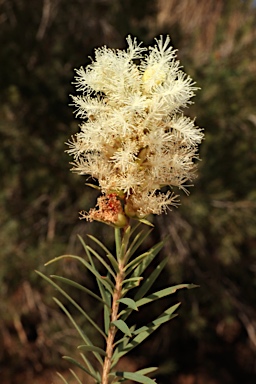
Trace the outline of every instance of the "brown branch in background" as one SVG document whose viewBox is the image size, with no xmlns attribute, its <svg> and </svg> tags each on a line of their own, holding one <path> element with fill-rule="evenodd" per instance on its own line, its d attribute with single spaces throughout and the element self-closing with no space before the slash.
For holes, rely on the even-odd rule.
<svg viewBox="0 0 256 384">
<path fill-rule="evenodd" d="M 43 5 L 41 21 L 37 32 L 36 39 L 38 40 L 42 40 L 42 38 L 43 38 L 49 22 L 51 10 L 51 0 L 44 0 Z"/>
<path fill-rule="evenodd" d="M 56 13 L 56 9 L 58 5 L 59 1 L 60 0 L 44 0 L 43 4 L 41 21 L 36 35 L 36 39 L 38 40 L 42 40 L 45 34 L 47 29 L 50 25 L 50 24 L 55 17 Z"/>
</svg>

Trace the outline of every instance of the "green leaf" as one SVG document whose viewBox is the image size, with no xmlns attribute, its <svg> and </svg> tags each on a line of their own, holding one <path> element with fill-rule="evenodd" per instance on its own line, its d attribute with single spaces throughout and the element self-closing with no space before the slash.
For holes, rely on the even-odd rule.
<svg viewBox="0 0 256 384">
<path fill-rule="evenodd" d="M 86 356 L 82 353 L 80 353 L 80 355 L 83 360 L 87 366 L 90 371 L 94 373 L 94 375 L 98 377 L 98 381 L 100 381 L 100 373 L 94 369 L 94 368 Z M 93 352 L 92 350 L 92 353 L 96 353 L 98 352 Z"/>
<path fill-rule="evenodd" d="M 82 382 L 76 374 L 71 368 L 70 370 L 71 374 L 75 377 L 78 382 L 78 384 L 84 384 Z"/>
<path fill-rule="evenodd" d="M 115 228 L 115 239 L 116 251 L 116 255 L 118 261 L 120 259 L 121 243 L 121 232 L 120 228 Z"/>
<path fill-rule="evenodd" d="M 95 276 L 97 280 L 97 284 L 99 288 L 103 301 L 107 302 L 110 306 L 110 304 L 107 300 L 108 296 L 105 293 L 105 288 L 107 288 L 111 295 L 113 294 L 111 286 L 105 285 L 108 284 L 104 281 L 103 281 L 96 268 L 92 257 L 83 238 L 79 235 L 78 236 L 78 237 L 87 255 L 88 259 L 90 263 L 91 269 L 89 269 Z M 104 312 L 105 312 L 107 307 L 104 307 Z"/>
<path fill-rule="evenodd" d="M 50 277 L 54 279 L 58 280 L 69 285 L 74 286 L 74 287 L 87 293 L 91 296 L 99 301 L 110 308 L 111 308 L 105 301 L 93 292 L 87 288 L 78 283 L 75 282 L 75 281 L 56 275 L 51 275 Z"/>
<path fill-rule="evenodd" d="M 121 246 L 119 259 L 122 260 L 125 256 L 126 258 L 126 254 L 129 243 L 130 236 L 131 234 L 131 228 L 132 227 L 128 226 L 125 231 L 123 235 L 122 240 Z"/>
<path fill-rule="evenodd" d="M 124 283 L 124 286 L 122 290 L 122 294 L 124 295 L 125 293 L 131 289 L 135 288 L 135 287 L 139 286 L 139 285 L 141 281 L 142 279 L 143 281 L 143 277 L 138 277 L 134 278 L 135 277 L 124 280 L 123 285 Z"/>
<path fill-rule="evenodd" d="M 132 278 L 125 279 L 123 282 L 123 284 L 126 284 L 132 282 L 136 282 L 136 283 L 141 281 L 143 278 L 144 277 L 130 277 Z"/>
<path fill-rule="evenodd" d="M 81 337 L 84 342 L 88 345 L 93 346 L 92 342 L 91 341 L 87 335 L 83 332 L 76 322 L 73 317 L 65 307 L 58 299 L 54 298 L 53 299 L 57 304 L 60 307 L 70 320 L 77 331 Z M 103 361 L 101 357 L 97 352 L 92 352 L 100 363 L 101 364 L 103 364 Z"/>
<path fill-rule="evenodd" d="M 172 318 L 173 318 L 173 313 L 180 305 L 180 303 L 177 303 L 166 310 L 158 317 L 150 323 L 145 326 L 143 326 L 140 328 L 134 331 L 133 334 L 135 335 L 139 334 L 143 332 L 147 332 L 148 330 L 149 329 L 156 326 L 158 327 L 162 324 L 168 321 Z"/>
<path fill-rule="evenodd" d="M 87 246 L 84 240 L 83 239 L 80 235 L 77 235 L 85 251 L 89 261 L 91 265 L 91 266 L 95 268 L 95 266 L 92 258 L 89 251 L 88 252 Z"/>
<path fill-rule="evenodd" d="M 134 310 L 138 311 L 137 305 L 136 304 L 134 300 L 130 298 L 122 298 L 117 301 L 123 304 L 128 305 L 126 306 Z"/>
<path fill-rule="evenodd" d="M 139 222 L 149 226 L 154 227 L 154 226 L 151 222 L 147 220 L 142 218 L 143 219 L 137 219 Z"/>
<path fill-rule="evenodd" d="M 78 235 L 79 239 L 83 246 L 90 262 L 91 266 L 96 273 L 97 285 L 98 285 L 101 296 L 104 302 L 106 302 L 108 306 L 104 306 L 104 322 L 105 326 L 106 327 L 106 322 L 108 317 L 110 317 L 110 312 L 111 304 L 112 288 L 108 288 L 103 282 L 101 277 L 100 274 L 98 278 L 97 279 L 98 273 L 90 253 L 87 248 L 87 246 L 82 238 Z M 107 335 L 108 330 L 109 329 L 105 328 L 105 332 Z M 104 289 L 107 288 L 106 290 Z"/>
<path fill-rule="evenodd" d="M 63 356 L 63 360 L 64 359 L 75 365 L 80 368 L 84 371 L 89 375 L 98 381 L 99 379 L 98 375 L 91 372 L 80 363 L 76 360 L 68 356 Z"/>
<path fill-rule="evenodd" d="M 99 282 L 103 284 L 109 291 L 112 295 L 113 291 L 113 284 L 111 281 L 111 284 L 105 280 L 106 281 L 102 281 L 102 277 L 98 272 L 92 260 L 91 256 L 90 256 L 91 264 L 90 264 L 82 258 L 78 256 L 72 255 L 62 255 L 51 260 L 44 265 L 48 265 L 52 263 L 62 259 L 69 258 L 74 259 L 79 261 L 97 278 Z M 91 255 L 90 254 L 88 250 L 87 251 L 89 255 Z"/>
<path fill-rule="evenodd" d="M 122 332 L 126 335 L 130 336 L 131 337 L 132 335 L 129 328 L 128 327 L 126 323 L 122 320 L 116 320 L 110 323 L 113 324 L 115 326 Z"/>
<path fill-rule="evenodd" d="M 124 336 L 124 337 L 120 339 L 114 344 L 115 348 L 112 358 L 111 367 L 112 368 L 117 364 L 119 360 L 122 355 L 121 353 L 125 348 L 127 346 L 131 339 L 130 336 Z M 131 327 L 131 334 L 135 329 L 135 327 Z M 126 353 L 125 351 L 124 355 Z"/>
<path fill-rule="evenodd" d="M 112 295 L 108 292 L 110 291 L 105 290 L 105 287 L 98 284 L 99 289 L 102 296 L 104 300 L 108 303 L 108 307 L 106 306 L 104 306 L 104 326 L 105 334 L 108 335 L 110 325 L 111 311 L 112 313 L 111 307 Z M 108 279 L 108 276 L 107 277 Z"/>
<path fill-rule="evenodd" d="M 162 260 L 148 277 L 142 284 L 138 291 L 136 293 L 134 299 L 137 300 L 141 298 L 146 294 L 153 284 L 161 272 L 164 268 L 167 263 L 168 259 L 167 258 L 163 260 Z"/>
<path fill-rule="evenodd" d="M 66 255 L 62 255 L 54 258 L 45 263 L 44 265 L 47 266 L 53 263 L 63 259 L 79 259 L 81 260 L 78 260 L 82 262 L 83 259 L 78 256 L 69 254 L 64 254 Z"/>
<path fill-rule="evenodd" d="M 133 276 L 141 276 L 144 271 L 147 267 L 153 260 L 158 253 L 159 253 L 163 246 L 165 242 L 165 240 L 163 240 L 155 245 L 148 251 L 148 255 L 143 261 L 135 270 L 133 273 Z"/>
<path fill-rule="evenodd" d="M 121 356 L 119 352 L 118 354 L 119 349 L 116 348 L 112 357 L 111 365 L 111 369 L 117 364 L 119 360 L 122 355 Z M 114 345 L 118 345 L 119 342 L 122 343 L 122 347 L 123 345 L 123 342 L 125 342 L 125 346 L 127 345 L 130 340 L 130 337 L 129 337 L 125 336 L 127 337 L 121 339 Z M 121 351 L 125 348 L 123 347 L 120 350 Z M 127 341 L 127 342 L 124 341 L 128 340 Z"/>
<path fill-rule="evenodd" d="M 130 227 L 131 227 L 130 236 L 132 236 L 141 225 L 141 223 L 136 220 Z"/>
<path fill-rule="evenodd" d="M 118 263 L 113 255 L 103 243 L 95 237 L 91 235 L 86 235 L 103 249 L 106 253 L 107 258 L 109 259 L 116 273 L 120 272 L 119 271 Z"/>
<path fill-rule="evenodd" d="M 81 349 L 82 349 L 86 351 L 92 352 L 96 352 L 103 356 L 106 356 L 106 352 L 102 349 L 98 347 L 94 346 L 84 345 L 80 345 L 76 348 Z"/>
<path fill-rule="evenodd" d="M 130 337 L 129 337 L 125 335 L 125 336 L 118 340 L 114 343 L 114 347 L 115 347 L 122 342 L 124 346 L 126 346 L 130 340 Z M 133 333 L 135 331 L 136 327 L 135 325 L 134 325 L 130 327 L 130 332 Z"/>
<path fill-rule="evenodd" d="M 63 376 L 58 372 L 57 371 L 57 375 L 63 380 L 64 384 L 69 384 Z"/>
<path fill-rule="evenodd" d="M 154 372 L 159 369 L 157 368 L 159 367 L 150 367 L 146 368 L 136 371 L 136 373 L 143 374 L 141 375 L 146 375 L 150 373 Z"/>
<path fill-rule="evenodd" d="M 88 320 L 95 329 L 106 339 L 106 335 L 105 334 L 101 329 L 91 318 L 81 307 L 80 305 L 76 303 L 76 301 L 72 299 L 70 295 L 66 293 L 66 292 L 50 279 L 46 276 L 39 272 L 36 272 L 42 277 L 56 289 L 65 297 L 69 300 L 76 309 L 82 314 L 84 318 Z"/>
<path fill-rule="evenodd" d="M 106 307 L 104 307 L 104 326 L 105 334 L 108 335 L 110 323 L 111 311 Z M 106 292 L 106 296 L 107 295 L 110 293 Z"/>
<path fill-rule="evenodd" d="M 113 361 L 117 361 L 123 356 L 141 343 L 155 331 L 159 326 L 165 322 L 166 322 L 177 316 L 177 315 L 172 313 L 179 307 L 180 303 L 178 303 L 168 309 L 161 315 L 156 319 L 150 323 L 145 326 L 142 327 L 137 330 L 133 331 L 133 335 L 135 335 L 135 336 L 126 346 L 122 343 L 119 344 L 115 350 L 113 356 Z"/>
<path fill-rule="evenodd" d="M 151 294 L 145 298 L 139 299 L 141 300 L 136 301 L 136 304 L 138 307 L 146 304 L 158 299 L 165 297 L 174 293 L 178 290 L 184 288 L 191 289 L 196 287 L 196 285 L 192 284 L 180 284 L 178 285 L 166 288 Z"/>
<path fill-rule="evenodd" d="M 122 377 L 125 379 L 134 381 L 139 383 L 148 384 L 156 384 L 155 380 L 153 380 L 148 377 L 137 373 L 131 372 L 115 372 L 116 376 L 121 377 Z"/>
<path fill-rule="evenodd" d="M 115 274 L 107 262 L 93 249 L 89 246 L 86 246 L 88 252 L 96 257 L 102 264 L 107 270 L 109 274 L 111 274 L 115 279 Z M 94 262 L 93 261 L 91 257 L 91 263 L 93 271 L 97 273 L 98 275 L 98 270 L 95 266 Z M 115 287 L 110 279 L 109 283 L 112 288 Z"/>
<path fill-rule="evenodd" d="M 108 287 L 108 286 L 112 288 L 111 294 L 113 291 L 113 290 L 115 287 L 109 276 L 109 272 L 106 276 L 102 276 L 101 274 L 100 278 L 101 276 L 100 283 L 101 281 L 106 288 Z M 106 282 L 107 284 L 107 285 L 105 284 Z"/>
<path fill-rule="evenodd" d="M 115 273 L 102 257 L 92 248 L 89 246 L 87 246 L 87 248 L 91 254 L 93 254 L 101 263 L 114 278 L 115 278 Z"/>
<path fill-rule="evenodd" d="M 166 258 L 157 266 L 148 278 L 144 281 L 139 289 L 135 295 L 134 298 L 136 300 L 140 299 L 141 297 L 145 295 L 157 278 L 163 269 L 166 264 L 168 259 Z M 131 313 L 133 311 L 129 310 L 127 311 L 123 311 L 119 314 L 121 315 L 123 320 L 126 320 Z"/>
<path fill-rule="evenodd" d="M 143 230 L 138 233 L 134 238 L 130 245 L 128 251 L 127 249 L 127 254 L 126 258 L 127 262 L 133 255 L 139 247 L 146 239 L 152 231 L 152 229 L 149 230 L 145 232 L 144 230 Z"/>
<path fill-rule="evenodd" d="M 127 345 L 130 340 L 130 336 L 128 337 L 129 336 L 125 336 L 115 342 L 114 345 L 114 347 L 118 346 L 121 343 L 123 343 L 123 345 Z M 130 329 L 130 330 L 132 334 L 135 329 L 135 326 L 132 330 L 132 326 Z"/>
<path fill-rule="evenodd" d="M 147 252 L 145 252 L 134 259 L 129 263 L 126 265 L 124 271 L 125 269 L 126 275 L 127 275 L 142 262 L 145 258 L 149 256 L 149 253 Z"/>
</svg>

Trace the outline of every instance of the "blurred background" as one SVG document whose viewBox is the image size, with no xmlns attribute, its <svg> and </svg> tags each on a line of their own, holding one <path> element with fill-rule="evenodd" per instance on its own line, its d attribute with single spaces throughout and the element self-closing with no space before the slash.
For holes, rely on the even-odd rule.
<svg viewBox="0 0 256 384">
<path fill-rule="evenodd" d="M 69 96 L 74 90 L 71 83 L 74 75 L 73 69 L 87 64 L 95 47 L 106 45 L 115 48 L 126 48 L 125 37 L 129 34 L 136 36 L 148 46 L 156 35 L 169 34 L 184 68 L 201 89 L 197 94 L 194 105 L 185 113 L 196 117 L 197 125 L 205 128 L 205 140 L 201 147 L 198 177 L 189 197 L 181 196 L 182 205 L 168 214 L 153 218 L 156 227 L 149 241 L 149 246 L 167 234 L 171 236 L 158 260 L 168 254 L 169 262 L 159 285 L 160 289 L 175 283 L 192 282 L 201 286 L 196 289 L 179 293 L 172 299 L 183 301 L 178 317 L 166 325 L 122 362 L 126 370 L 159 365 L 157 380 L 161 384 L 252 384 L 256 382 L 256 115 L 256 9 L 253 1 L 243 0 L 45 0 L 0 0 L 0 130 L 1 140 L 0 163 L 1 171 L 0 210 L 0 375 L 2 384 L 32 384 L 59 383 L 55 371 L 62 372 L 69 380 L 68 364 L 60 358 L 63 354 L 74 355 L 78 341 L 71 325 L 51 299 L 57 293 L 34 273 L 35 268 L 48 274 L 57 272 L 93 288 L 90 275 L 73 262 L 65 262 L 45 268 L 43 263 L 63 253 L 83 254 L 76 235 L 97 234 L 112 248 L 113 242 L 111 229 L 97 223 L 91 224 L 78 220 L 78 212 L 95 205 L 96 193 L 84 185 L 86 179 L 70 173 L 69 156 L 64 153 L 65 143 L 78 129 L 78 122 L 74 118 Z M 73 296 L 101 322 L 100 308 L 78 292 L 71 291 Z M 148 320 L 149 313 L 142 311 L 137 322 Z M 84 323 L 83 328 L 92 335 L 92 330 Z M 161 312 L 161 308 L 151 308 L 150 312 Z M 163 300 L 162 306 L 171 304 Z"/>
</svg>

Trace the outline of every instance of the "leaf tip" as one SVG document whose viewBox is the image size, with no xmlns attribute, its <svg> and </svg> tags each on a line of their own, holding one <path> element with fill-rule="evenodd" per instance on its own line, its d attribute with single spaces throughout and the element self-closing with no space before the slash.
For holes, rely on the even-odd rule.
<svg viewBox="0 0 256 384">
<path fill-rule="evenodd" d="M 201 288 L 200 287 L 200 285 L 195 284 L 191 283 L 192 284 L 188 284 L 187 289 Z"/>
</svg>

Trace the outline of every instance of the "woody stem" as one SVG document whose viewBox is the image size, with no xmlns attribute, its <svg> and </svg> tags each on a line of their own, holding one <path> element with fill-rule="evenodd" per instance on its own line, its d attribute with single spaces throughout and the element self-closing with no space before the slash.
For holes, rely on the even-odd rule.
<svg viewBox="0 0 256 384">
<path fill-rule="evenodd" d="M 114 341 L 117 330 L 116 326 L 111 324 L 118 319 L 119 302 L 118 301 L 122 296 L 122 288 L 124 277 L 124 267 L 123 260 L 119 260 L 119 271 L 116 276 L 115 289 L 114 289 L 112 306 L 111 315 L 111 321 L 107 339 L 106 346 L 106 355 L 104 361 L 102 375 L 102 379 L 101 384 L 109 384 L 109 374 L 111 369 L 111 365 L 114 348 Z"/>
</svg>

